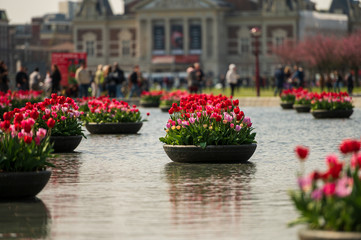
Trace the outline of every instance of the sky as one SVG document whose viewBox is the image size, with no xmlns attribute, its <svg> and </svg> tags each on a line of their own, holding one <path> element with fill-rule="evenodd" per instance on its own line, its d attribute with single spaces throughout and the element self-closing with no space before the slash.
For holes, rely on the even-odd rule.
<svg viewBox="0 0 361 240">
<path fill-rule="evenodd" d="M 65 0 L 0 0 L 0 9 L 5 9 L 8 17 L 10 21 L 10 24 L 19 24 L 30 23 L 32 17 L 42 16 L 48 13 L 54 13 L 58 12 L 58 3 Z M 114 13 L 121 13 L 123 10 L 122 4 L 122 0 L 109 0 L 112 7 Z M 313 0 L 317 5 L 317 9 L 325 9 L 329 7 L 331 0 Z"/>
</svg>

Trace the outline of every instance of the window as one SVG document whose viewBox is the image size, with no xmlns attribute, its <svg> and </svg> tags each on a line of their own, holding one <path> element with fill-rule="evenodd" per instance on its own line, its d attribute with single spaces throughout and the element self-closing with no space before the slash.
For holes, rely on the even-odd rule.
<svg viewBox="0 0 361 240">
<path fill-rule="evenodd" d="M 125 56 L 129 56 L 130 54 L 130 40 L 123 40 L 122 43 L 122 55 Z"/>
<path fill-rule="evenodd" d="M 287 32 L 285 30 L 281 29 L 276 29 L 278 30 L 273 31 L 272 35 L 273 41 L 272 39 L 273 45 L 274 46 L 279 46 L 283 45 L 283 44 L 287 37 Z"/>
<path fill-rule="evenodd" d="M 240 42 L 240 54 L 248 54 L 249 52 L 249 38 L 245 37 L 241 37 Z"/>
<path fill-rule="evenodd" d="M 85 47 L 87 55 L 90 57 L 94 56 L 94 51 L 95 53 L 94 48 L 94 41 L 88 41 L 84 42 L 86 43 L 86 49 Z"/>
</svg>

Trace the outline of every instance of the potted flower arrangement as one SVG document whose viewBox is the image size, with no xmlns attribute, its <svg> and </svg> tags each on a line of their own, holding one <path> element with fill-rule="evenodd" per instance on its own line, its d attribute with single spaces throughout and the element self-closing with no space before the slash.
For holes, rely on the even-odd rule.
<svg viewBox="0 0 361 240">
<path fill-rule="evenodd" d="M 37 103 L 33 104 L 28 103 L 25 109 L 33 107 L 38 110 L 39 117 L 36 122 L 37 126 L 43 128 L 47 129 L 51 125 L 50 140 L 54 145 L 54 152 L 70 152 L 74 151 L 81 141 L 84 136 L 82 128 L 82 123 L 79 118 L 84 113 L 78 111 L 78 106 L 72 98 L 61 96 L 56 95 L 58 94 L 52 94 L 51 99 L 47 98 L 42 102 Z"/>
<path fill-rule="evenodd" d="M 159 107 L 161 97 L 165 94 L 165 92 L 161 90 L 159 91 L 154 90 L 156 91 L 149 91 L 151 92 L 143 91 L 140 98 L 140 105 L 143 107 Z"/>
<path fill-rule="evenodd" d="M 214 162 L 221 163 L 246 162 L 253 154 L 257 146 L 255 139 L 256 133 L 252 133 L 253 129 L 251 120 L 238 108 L 239 100 L 232 101 L 226 97 L 221 95 L 216 96 L 204 94 L 191 94 L 186 97 L 182 97 L 179 106 L 174 102 L 169 111 L 170 117 L 165 127 L 166 136 L 160 138 L 160 142 L 166 143 L 163 147 L 170 159 L 176 162 Z"/>
<path fill-rule="evenodd" d="M 42 91 L 24 90 L 18 90 L 20 91 L 9 92 L 11 91 L 8 92 L 12 105 L 12 109 L 19 108 L 21 108 L 25 106 L 27 102 L 34 103 L 40 102 L 42 99 Z"/>
<path fill-rule="evenodd" d="M 3 120 L 3 115 L 4 113 L 9 111 L 11 106 L 11 102 L 9 98 L 7 97 L 9 96 L 3 95 L 1 93 L 3 92 L 0 92 L 0 116 L 0 120 Z"/>
<path fill-rule="evenodd" d="M 182 96 L 185 96 L 189 93 L 186 91 L 177 90 L 169 93 L 166 93 L 161 97 L 159 106 L 162 112 L 168 112 L 170 108 L 171 108 L 173 103 L 177 103 L 178 105 L 180 104 L 180 100 Z"/>
<path fill-rule="evenodd" d="M 86 124 L 85 125 L 88 131 L 93 134 L 114 134 L 131 133 L 135 134 L 139 131 L 143 124 L 143 120 L 140 112 L 137 108 L 135 104 L 131 108 L 128 103 L 123 101 L 118 101 L 115 99 L 104 98 L 100 99 L 96 99 L 88 102 L 88 106 L 90 110 L 88 114 L 83 116 L 82 119 Z"/>
<path fill-rule="evenodd" d="M 305 88 L 304 90 L 297 92 L 295 96 L 295 101 L 293 107 L 298 113 L 305 113 L 310 112 L 311 106 L 311 102 L 314 96 L 312 92 L 308 92 L 307 88 L 306 90 Z"/>
<path fill-rule="evenodd" d="M 329 93 L 324 92 L 320 94 L 315 93 L 312 101 L 311 102 L 311 111 L 312 115 L 316 118 L 348 118 L 352 115 L 353 111 L 352 99 L 347 92 L 333 93 L 331 92 Z"/>
<path fill-rule="evenodd" d="M 288 90 L 283 90 L 280 96 L 281 98 L 281 104 L 282 109 L 293 109 L 293 105 L 295 101 L 295 90 L 293 89 L 286 89 Z"/>
<path fill-rule="evenodd" d="M 28 109 L 25 114 L 18 109 L 4 113 L 4 120 L 0 122 L 0 190 L 0 198 L 22 198 L 33 197 L 40 192 L 49 180 L 51 172 L 45 168 L 54 166 L 46 160 L 51 154 L 53 150 L 49 137 L 49 133 L 45 128 L 36 128 L 36 121 L 39 115 L 36 109 Z M 50 130 L 53 125 L 49 125 Z"/>
<path fill-rule="evenodd" d="M 361 188 L 360 169 L 361 165 L 360 140 L 347 139 L 342 142 L 339 149 L 345 158 L 345 161 L 340 160 L 338 156 L 334 154 L 326 156 L 327 171 L 314 171 L 307 175 L 300 174 L 298 180 L 299 189 L 290 192 L 291 199 L 300 214 L 299 218 L 290 224 L 306 223 L 309 229 L 304 229 L 299 232 L 299 238 L 303 240 L 324 240 L 328 239 L 341 240 L 352 239 L 357 240 L 361 240 L 361 219 L 359 214 L 361 210 Z M 302 169 L 308 154 L 308 148 L 301 146 L 297 146 L 296 151 L 302 165 Z M 347 162 L 348 158 L 352 159 Z"/>
</svg>

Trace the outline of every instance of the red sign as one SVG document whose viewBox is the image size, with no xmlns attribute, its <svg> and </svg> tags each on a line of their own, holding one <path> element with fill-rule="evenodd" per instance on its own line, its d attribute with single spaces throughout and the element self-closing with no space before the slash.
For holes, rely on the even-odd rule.
<svg viewBox="0 0 361 240">
<path fill-rule="evenodd" d="M 58 67 L 62 77 L 61 82 L 60 84 L 63 86 L 67 86 L 68 84 L 72 84 L 76 83 L 75 78 L 75 74 L 76 70 L 80 65 L 83 61 L 86 65 L 87 59 L 87 54 L 85 53 L 52 53 L 51 60 L 52 64 L 56 64 Z"/>
</svg>

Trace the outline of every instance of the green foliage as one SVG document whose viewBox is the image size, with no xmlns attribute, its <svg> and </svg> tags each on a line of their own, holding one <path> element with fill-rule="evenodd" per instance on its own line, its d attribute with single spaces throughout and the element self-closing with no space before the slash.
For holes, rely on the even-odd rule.
<svg viewBox="0 0 361 240">
<path fill-rule="evenodd" d="M 319 99 L 321 100 L 316 100 L 312 102 L 311 109 L 314 110 L 352 110 L 353 108 L 352 102 L 350 101 L 343 101 L 345 102 L 337 101 L 331 101 L 325 100 Z"/>
<path fill-rule="evenodd" d="M 17 172 L 34 171 L 38 171 L 46 169 L 46 167 L 55 167 L 51 163 L 47 162 L 47 159 L 51 154 L 53 150 L 52 146 L 49 141 L 49 137 L 47 137 L 38 145 L 33 141 L 29 144 L 25 143 L 22 139 L 20 140 L 16 137 L 13 138 L 10 134 L 2 134 L 0 137 L 0 171 L 7 172 Z"/>
<path fill-rule="evenodd" d="M 120 109 L 113 108 L 109 110 L 111 111 L 109 112 L 102 111 L 100 112 L 90 112 L 87 114 L 82 116 L 81 119 L 87 123 L 108 123 L 129 122 L 139 122 L 143 121 L 141 115 L 139 111 L 132 111 L 128 110 L 124 111 Z"/>
</svg>

